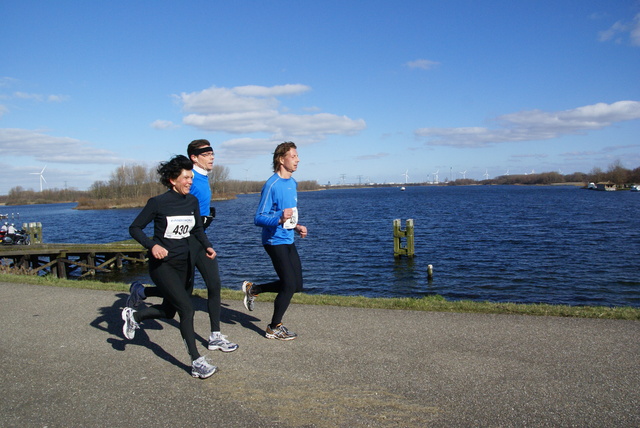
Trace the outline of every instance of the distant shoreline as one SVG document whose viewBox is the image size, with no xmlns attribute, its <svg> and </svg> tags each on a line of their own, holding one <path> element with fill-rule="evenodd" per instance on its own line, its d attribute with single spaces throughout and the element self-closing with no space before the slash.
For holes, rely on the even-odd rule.
<svg viewBox="0 0 640 428">
<path fill-rule="evenodd" d="M 80 201 L 42 201 L 34 202 L 30 201 L 17 204 L 6 204 L 6 202 L 0 202 L 0 206 L 30 205 L 68 203 L 75 203 L 79 204 L 73 209 L 82 210 L 100 210 L 123 209 L 141 208 L 145 206 L 148 199 L 147 197 L 136 199 L 84 199 Z M 390 184 L 340 185 L 321 186 L 323 187 L 311 191 L 354 189 L 388 188 L 411 187 L 428 187 L 453 186 L 457 187 L 472 186 L 483 186 L 488 184 L 455 184 L 455 185 L 444 183 L 388 183 Z M 540 184 L 509 184 L 519 186 L 566 186 L 585 187 L 585 184 L 581 182 L 560 182 L 562 183 Z M 249 192 L 247 193 L 216 195 L 212 197 L 212 201 L 220 201 L 236 199 L 238 195 L 245 194 L 254 194 L 258 192 Z M 501 184 L 489 184 L 492 185 L 503 185 Z"/>
</svg>

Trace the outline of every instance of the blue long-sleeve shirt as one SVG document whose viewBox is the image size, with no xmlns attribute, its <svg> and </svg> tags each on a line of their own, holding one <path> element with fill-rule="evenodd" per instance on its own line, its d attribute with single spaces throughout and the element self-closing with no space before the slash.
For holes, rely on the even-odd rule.
<svg viewBox="0 0 640 428">
<path fill-rule="evenodd" d="M 297 183 L 294 178 L 283 179 L 276 172 L 267 181 L 262 189 L 260 201 L 254 219 L 254 225 L 262 227 L 262 245 L 271 245 L 290 244 L 294 242 L 294 229 L 286 229 L 278 223 L 282 216 L 284 209 L 297 207 Z"/>
<path fill-rule="evenodd" d="M 194 175 L 190 193 L 198 198 L 200 213 L 201 216 L 209 216 L 211 197 L 211 189 L 209 183 L 208 176 L 205 171 L 195 166 L 193 170 Z"/>
</svg>

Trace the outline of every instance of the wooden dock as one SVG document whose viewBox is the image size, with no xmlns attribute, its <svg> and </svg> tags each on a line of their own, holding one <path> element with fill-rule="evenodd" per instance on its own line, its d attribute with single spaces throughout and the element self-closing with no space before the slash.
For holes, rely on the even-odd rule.
<svg viewBox="0 0 640 428">
<path fill-rule="evenodd" d="M 67 278 L 72 273 L 77 272 L 79 278 L 94 276 L 97 272 L 108 273 L 122 268 L 124 263 L 144 263 L 148 261 L 146 249 L 137 243 L 126 241 L 117 243 L 99 244 L 46 244 L 18 245 L 0 245 L 0 263 L 2 270 L 11 271 L 35 275 L 44 275 L 48 274 L 60 278 Z"/>
</svg>

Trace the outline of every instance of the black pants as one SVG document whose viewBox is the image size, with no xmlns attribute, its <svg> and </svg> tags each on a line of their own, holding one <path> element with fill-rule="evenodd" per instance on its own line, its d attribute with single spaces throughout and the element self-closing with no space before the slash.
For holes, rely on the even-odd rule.
<svg viewBox="0 0 640 428">
<path fill-rule="evenodd" d="M 191 267 L 189 260 L 172 261 L 164 262 L 150 257 L 149 264 L 149 272 L 152 279 L 164 299 L 161 304 L 151 306 L 134 313 L 134 318 L 138 323 L 148 319 L 173 319 L 177 311 L 179 316 L 180 332 L 188 352 L 192 360 L 196 360 L 200 355 L 196 347 L 194 327 L 194 312 L 189 289 L 189 274 Z"/>
<path fill-rule="evenodd" d="M 274 302 L 274 310 L 270 326 L 274 327 L 281 322 L 286 311 L 294 294 L 303 290 L 303 283 L 301 262 L 295 244 L 284 244 L 280 245 L 263 245 L 266 251 L 270 257 L 275 270 L 280 280 L 261 285 L 256 285 L 252 288 L 253 294 L 259 294 L 263 292 L 274 292 L 278 293 Z"/>
<path fill-rule="evenodd" d="M 206 251 L 199 242 L 194 238 L 189 238 L 190 250 L 193 262 L 200 273 L 204 281 L 207 288 L 207 304 L 211 327 L 211 331 L 220 331 L 221 295 L 221 283 L 217 258 L 209 259 L 206 255 Z M 190 289 L 193 290 L 193 274 L 195 273 L 192 266 L 190 282 Z"/>
</svg>

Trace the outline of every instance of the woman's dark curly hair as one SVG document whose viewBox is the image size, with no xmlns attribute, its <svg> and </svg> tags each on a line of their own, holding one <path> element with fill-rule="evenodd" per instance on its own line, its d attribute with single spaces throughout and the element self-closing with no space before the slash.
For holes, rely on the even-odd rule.
<svg viewBox="0 0 640 428">
<path fill-rule="evenodd" d="M 166 162 L 161 162 L 157 169 L 157 171 L 160 177 L 160 182 L 169 189 L 173 188 L 173 185 L 170 180 L 174 180 L 178 178 L 182 172 L 182 170 L 187 170 L 191 171 L 193 168 L 193 164 L 190 159 L 183 155 L 177 155 Z"/>
</svg>

